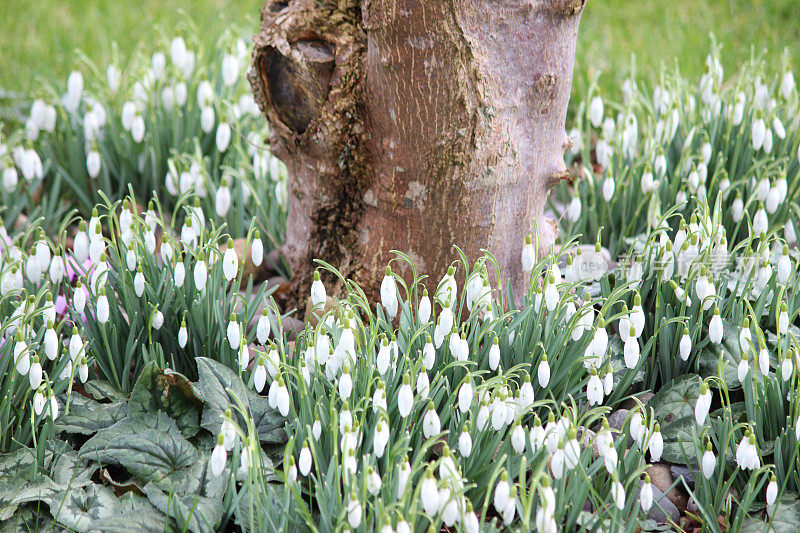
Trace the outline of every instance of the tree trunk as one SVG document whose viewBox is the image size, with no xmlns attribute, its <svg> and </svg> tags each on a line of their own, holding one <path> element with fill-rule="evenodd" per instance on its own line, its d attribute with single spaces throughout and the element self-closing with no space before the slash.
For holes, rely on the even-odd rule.
<svg viewBox="0 0 800 533">
<path fill-rule="evenodd" d="M 414 260 L 417 271 L 431 275 L 435 284 L 455 257 L 452 246 L 457 243 L 473 261 L 483 248 L 491 251 L 500 264 L 502 281 L 522 286 L 521 249 L 526 235 L 539 228 L 540 254 L 551 247 L 557 232 L 555 220 L 545 220 L 544 209 L 549 189 L 566 174 L 562 153 L 570 146 L 564 125 L 570 91 L 577 33 L 584 0 L 269 0 L 264 3 L 249 77 L 255 96 L 271 127 L 270 150 L 287 164 L 290 176 L 285 255 L 291 267 L 294 287 L 307 291 L 317 257 L 326 260 L 373 295 L 393 249 L 404 251 Z"/>
</svg>

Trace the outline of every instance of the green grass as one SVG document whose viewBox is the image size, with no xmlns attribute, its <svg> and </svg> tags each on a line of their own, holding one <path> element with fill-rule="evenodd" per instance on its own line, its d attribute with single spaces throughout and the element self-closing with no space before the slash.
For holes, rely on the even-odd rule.
<svg viewBox="0 0 800 533">
<path fill-rule="evenodd" d="M 576 66 L 576 80 L 587 80 L 602 71 L 601 83 L 609 92 L 630 69 L 631 54 L 635 54 L 639 76 L 652 79 L 663 63 L 670 67 L 676 57 L 682 72 L 691 78 L 698 77 L 703 70 L 712 32 L 723 45 L 723 63 L 728 73 L 749 58 L 752 48 L 757 54 L 767 46 L 771 65 L 778 65 L 783 47 L 788 46 L 795 60 L 799 57 L 797 36 L 800 32 L 800 20 L 796 15 L 796 0 L 703 0 L 676 2 L 665 0 L 624 1 L 620 0 L 589 0 L 581 25 Z M 77 49 L 101 63 L 109 57 L 115 41 L 124 60 L 141 47 L 150 47 L 163 33 L 172 34 L 187 23 L 187 16 L 196 26 L 200 35 L 217 35 L 232 23 L 251 26 L 255 32 L 260 0 L 205 0 L 201 2 L 174 0 L 140 0 L 136 2 L 115 0 L 38 0 L 34 2 L 6 2 L 0 28 L 0 89 L 27 93 L 35 90 L 40 80 L 63 80 L 78 61 Z"/>
<path fill-rule="evenodd" d="M 779 72 L 780 61 L 784 48 L 788 48 L 795 66 L 800 58 L 800 44 L 797 39 L 800 29 L 796 0 L 684 0 L 680 1 L 654 0 L 634 2 L 619 0 L 588 0 L 579 35 L 575 72 L 577 80 L 590 78 L 602 72 L 601 83 L 606 89 L 612 82 L 616 88 L 630 70 L 631 54 L 635 55 L 637 78 L 653 79 L 657 77 L 661 64 L 672 67 L 676 60 L 682 74 L 695 81 L 705 70 L 704 61 L 711 44 L 711 32 L 722 45 L 722 62 L 727 79 L 751 56 L 751 50 L 758 54 L 767 49 L 768 66 Z"/>
</svg>

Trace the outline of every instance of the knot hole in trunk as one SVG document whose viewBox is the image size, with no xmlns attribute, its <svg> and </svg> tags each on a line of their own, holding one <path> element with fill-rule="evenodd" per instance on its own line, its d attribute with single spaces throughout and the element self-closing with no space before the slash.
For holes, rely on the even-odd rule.
<svg viewBox="0 0 800 533">
<path fill-rule="evenodd" d="M 296 134 L 301 135 L 305 132 L 313 119 L 318 116 L 328 95 L 331 78 L 335 64 L 335 45 L 326 41 L 314 39 L 305 39 L 291 43 L 288 55 L 284 55 L 276 47 L 267 46 L 261 52 L 258 65 L 261 79 L 269 99 L 269 104 L 282 123 Z"/>
</svg>

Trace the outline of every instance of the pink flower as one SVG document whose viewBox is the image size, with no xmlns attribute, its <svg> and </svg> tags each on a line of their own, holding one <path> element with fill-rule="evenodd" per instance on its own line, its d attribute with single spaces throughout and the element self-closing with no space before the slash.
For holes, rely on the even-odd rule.
<svg viewBox="0 0 800 533">
<path fill-rule="evenodd" d="M 70 255 L 66 262 L 66 273 L 70 282 L 74 282 L 81 275 L 88 277 L 94 267 L 92 260 L 88 258 L 84 261 L 82 265 L 78 265 L 74 257 Z"/>
<path fill-rule="evenodd" d="M 67 302 L 66 298 L 63 294 L 59 294 L 56 298 L 54 305 L 57 315 L 64 315 L 67 310 Z"/>
</svg>

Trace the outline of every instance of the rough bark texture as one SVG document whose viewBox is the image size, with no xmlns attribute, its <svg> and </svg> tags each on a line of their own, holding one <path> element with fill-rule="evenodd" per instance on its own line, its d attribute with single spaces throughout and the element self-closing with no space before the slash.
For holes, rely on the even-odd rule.
<svg viewBox="0 0 800 533">
<path fill-rule="evenodd" d="M 250 79 L 255 96 L 271 127 L 270 149 L 288 165 L 290 180 L 285 252 L 297 289 L 307 289 L 316 258 L 324 259 L 371 292 L 379 284 L 393 248 L 409 253 L 418 271 L 439 279 L 454 258 L 453 243 L 461 246 L 472 260 L 488 248 L 500 262 L 502 279 L 520 287 L 522 280 L 520 253 L 525 236 L 539 226 L 540 252 L 546 250 L 555 238 L 556 226 L 542 215 L 550 187 L 565 175 L 563 153 L 570 143 L 564 129 L 579 21 L 585 0 L 267 0 L 263 5 L 261 32 L 256 38 Z"/>
</svg>

